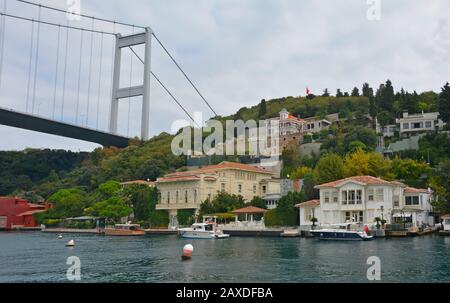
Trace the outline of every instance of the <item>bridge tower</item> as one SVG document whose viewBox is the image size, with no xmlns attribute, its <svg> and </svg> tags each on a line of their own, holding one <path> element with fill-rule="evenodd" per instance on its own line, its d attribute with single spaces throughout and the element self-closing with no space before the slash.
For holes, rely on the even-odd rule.
<svg viewBox="0 0 450 303">
<path fill-rule="evenodd" d="M 117 34 L 116 36 L 115 53 L 113 79 L 112 90 L 111 111 L 109 125 L 110 133 L 117 135 L 118 119 L 118 108 L 120 99 L 132 97 L 142 96 L 142 108 L 141 131 L 141 140 L 149 140 L 149 125 L 150 103 L 150 88 L 151 66 L 151 46 L 152 30 L 148 27 L 145 32 L 124 36 Z M 132 47 L 137 45 L 144 45 L 145 47 L 144 67 L 143 84 L 138 86 L 120 88 L 120 84 L 121 56 L 123 48 Z"/>
</svg>

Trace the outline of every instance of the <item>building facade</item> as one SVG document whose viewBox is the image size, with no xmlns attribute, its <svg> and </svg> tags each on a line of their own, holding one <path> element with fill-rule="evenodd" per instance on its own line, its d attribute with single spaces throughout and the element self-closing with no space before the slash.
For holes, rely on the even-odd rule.
<svg viewBox="0 0 450 303">
<path fill-rule="evenodd" d="M 263 197 L 265 192 L 272 190 L 272 184 L 266 182 L 272 178 L 272 173 L 263 169 L 239 163 L 229 162 L 222 162 L 221 164 L 208 166 L 194 170 L 169 174 L 157 180 L 156 185 L 159 192 L 159 200 L 156 209 L 161 210 L 167 210 L 169 214 L 171 226 L 177 226 L 177 211 L 181 209 L 188 209 L 199 210 L 201 204 L 208 199 L 211 200 L 220 192 L 226 192 L 230 194 L 242 196 L 246 201 L 250 201 L 255 197 Z"/>
<path fill-rule="evenodd" d="M 51 204 L 42 204 L 44 205 L 30 203 L 26 200 L 14 197 L 0 197 L 0 230 L 6 230 L 26 228 L 32 228 L 37 227 L 37 223 L 34 217 L 34 214 L 44 212 L 51 207 Z"/>
<path fill-rule="evenodd" d="M 300 212 L 300 224 L 304 226 L 312 226 L 311 217 L 318 219 L 317 225 L 327 225 L 351 222 L 367 225 L 375 225 L 375 218 L 385 219 L 387 224 L 392 224 L 402 222 L 407 222 L 414 226 L 430 225 L 434 225 L 434 219 L 431 215 L 432 211 L 431 203 L 433 198 L 432 192 L 426 189 L 416 189 L 399 182 L 392 182 L 370 176 L 356 176 L 316 186 L 320 193 L 320 199 L 298 204 L 297 206 Z"/>
<path fill-rule="evenodd" d="M 396 122 L 399 128 L 400 135 L 407 136 L 419 133 L 437 131 L 442 130 L 445 124 L 439 117 L 439 113 L 437 112 L 430 113 L 412 114 L 411 115 L 404 111 L 402 118 L 396 119 Z"/>
</svg>

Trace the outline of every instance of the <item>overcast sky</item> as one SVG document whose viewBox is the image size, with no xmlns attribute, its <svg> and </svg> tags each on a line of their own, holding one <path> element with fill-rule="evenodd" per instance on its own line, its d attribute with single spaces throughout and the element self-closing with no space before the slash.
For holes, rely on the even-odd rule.
<svg viewBox="0 0 450 303">
<path fill-rule="evenodd" d="M 319 95 L 325 87 L 334 93 L 338 87 L 347 92 L 367 81 L 374 87 L 390 78 L 396 90 L 439 91 L 445 82 L 450 80 L 450 2 L 446 0 L 423 1 L 415 0 L 381 0 L 380 21 L 368 21 L 367 12 L 370 7 L 365 0 L 329 1 L 277 0 L 81 0 L 81 13 L 139 25 L 150 26 L 176 58 L 217 112 L 223 115 L 234 113 L 241 107 L 256 105 L 261 99 L 304 95 L 306 86 Z M 90 33 L 84 32 L 81 65 L 79 60 L 81 33 L 72 29 L 69 33 L 66 85 L 63 93 L 65 30 L 61 30 L 58 50 L 58 28 L 44 25 L 40 28 L 39 56 L 36 78 L 36 91 L 34 87 L 35 51 L 31 66 L 31 80 L 28 82 L 31 35 L 31 22 L 7 19 L 2 84 L 0 88 L 0 106 L 26 112 L 27 95 L 30 112 L 34 98 L 35 114 L 106 130 L 108 123 L 111 77 L 112 37 L 104 35 L 101 49 L 101 35 L 93 35 L 92 62 L 90 55 Z M 199 111 L 208 119 L 211 113 L 154 41 L 153 46 L 152 69 L 190 112 Z M 0 126 L 0 150 L 20 150 L 27 147 L 81 150 L 91 150 L 98 145 L 89 143 Z M 153 135 L 170 129 L 173 121 L 187 117 L 152 79 L 150 128 Z M 139 99 L 121 100 L 119 128 L 120 134 L 132 136 L 139 134 Z M 138 85 L 142 75 L 142 64 L 124 51 L 121 85 Z M 7 0 L 8 13 L 37 19 L 38 10 L 12 0 Z M 67 21 L 64 15 L 42 9 L 41 19 L 65 25 Z M 44 4 L 66 9 L 66 0 L 40 0 Z M 71 26 L 91 28 L 91 20 L 70 21 Z M 113 25 L 96 23 L 95 28 L 110 32 Z M 123 34 L 131 33 L 134 28 L 116 27 Z M 80 99 L 78 119 L 76 113 L 77 99 Z M 130 104 L 130 119 L 128 124 L 128 104 Z M 97 104 L 98 100 L 100 109 L 97 120 Z M 56 74 L 56 58 L 60 59 Z M 35 27 L 34 44 L 35 48 L 37 27 Z M 65 104 L 61 112 L 63 95 Z"/>
</svg>

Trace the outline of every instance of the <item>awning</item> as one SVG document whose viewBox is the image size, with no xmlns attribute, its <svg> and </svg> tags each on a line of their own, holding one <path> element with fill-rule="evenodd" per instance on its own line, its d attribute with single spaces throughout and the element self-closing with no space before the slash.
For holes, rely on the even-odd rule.
<svg viewBox="0 0 450 303">
<path fill-rule="evenodd" d="M 412 213 L 408 212 L 405 212 L 401 213 L 395 213 L 394 212 L 393 217 L 399 218 L 404 217 L 411 217 L 412 215 Z"/>
</svg>

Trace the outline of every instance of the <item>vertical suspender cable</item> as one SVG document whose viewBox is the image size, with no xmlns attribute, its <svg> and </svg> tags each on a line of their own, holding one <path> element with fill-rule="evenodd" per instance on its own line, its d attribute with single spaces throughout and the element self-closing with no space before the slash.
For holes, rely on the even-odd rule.
<svg viewBox="0 0 450 303">
<path fill-rule="evenodd" d="M 111 82 L 111 87 L 110 91 L 111 91 L 110 103 L 111 103 L 114 95 L 113 89 L 114 77 L 114 71 L 115 53 L 115 46 L 116 44 L 114 39 L 117 39 L 116 34 L 116 24 L 114 20 L 113 27 L 113 32 L 114 36 L 112 45 L 111 72 L 111 79 L 110 84 Z M 108 117 L 112 116 L 111 115 L 111 106 L 108 106 Z M 112 122 L 110 121 L 109 121 L 110 123 Z"/>
<path fill-rule="evenodd" d="M 32 104 L 32 113 L 34 114 L 35 105 L 36 97 L 36 88 L 37 76 L 38 66 L 39 56 L 40 36 L 40 28 L 41 10 L 41 6 L 39 6 L 38 11 L 38 17 L 37 32 L 36 49 L 36 53 L 34 71 L 33 93 Z"/>
<path fill-rule="evenodd" d="M 88 96 L 87 100 L 86 117 L 85 127 L 87 127 L 89 119 L 90 96 L 91 88 L 91 84 L 92 66 L 93 46 L 93 32 L 91 31 L 90 36 L 90 53 L 89 66 L 88 85 Z M 93 30 L 94 30 L 94 18 L 92 18 L 91 30 Z"/>
<path fill-rule="evenodd" d="M 4 44 L 5 36 L 6 20 L 6 16 L 3 15 L 0 21 L 0 26 L 1 24 L 0 31 L 0 89 L 2 85 L 3 60 L 4 56 Z M 3 13 L 6 13 L 7 7 L 7 0 L 4 0 L 3 11 Z"/>
<path fill-rule="evenodd" d="M 55 119 L 56 101 L 57 88 L 58 76 L 59 66 L 60 46 L 60 42 L 61 28 L 59 25 L 58 30 L 57 43 L 56 58 L 55 77 L 54 85 L 53 100 L 53 108 L 52 117 L 53 121 Z"/>
<path fill-rule="evenodd" d="M 130 124 L 131 106 L 131 97 L 129 97 L 128 100 L 128 116 L 127 133 L 127 137 L 129 137 L 130 128 Z M 131 93 L 132 80 L 133 72 L 133 55 L 130 51 L 130 77 L 129 92 Z M 133 35 L 135 32 L 134 26 L 133 25 Z M 134 35 L 132 40 L 133 42 L 134 44 Z"/>
<path fill-rule="evenodd" d="M 96 120 L 96 128 L 98 131 L 99 123 L 99 109 L 100 105 L 101 89 L 102 71 L 103 59 L 102 61 L 103 53 L 103 45 L 104 35 L 102 32 L 101 36 L 100 49 L 100 63 L 99 72 L 98 91 L 97 102 L 97 106 L 96 115 L 97 113 Z"/>
<path fill-rule="evenodd" d="M 26 110 L 27 114 L 28 113 L 29 107 L 30 89 L 31 83 L 32 60 L 33 59 L 33 55 L 34 35 L 34 21 L 32 21 L 31 38 L 30 44 L 29 61 L 28 75 L 27 86 L 26 108 Z"/>
<path fill-rule="evenodd" d="M 63 121 L 64 116 L 65 96 L 66 81 L 67 67 L 68 52 L 69 32 L 69 28 L 67 28 L 66 31 L 65 43 L 64 62 L 63 82 L 63 86 L 61 111 L 61 121 Z M 67 21 L 67 26 L 69 23 L 69 21 Z"/>
<path fill-rule="evenodd" d="M 82 30 L 81 32 L 80 49 L 79 63 L 78 76 L 78 82 L 77 95 L 76 114 L 76 124 L 78 124 L 79 103 L 80 99 L 80 88 L 81 84 L 82 58 L 83 40 L 83 35 L 84 31 Z"/>
</svg>

